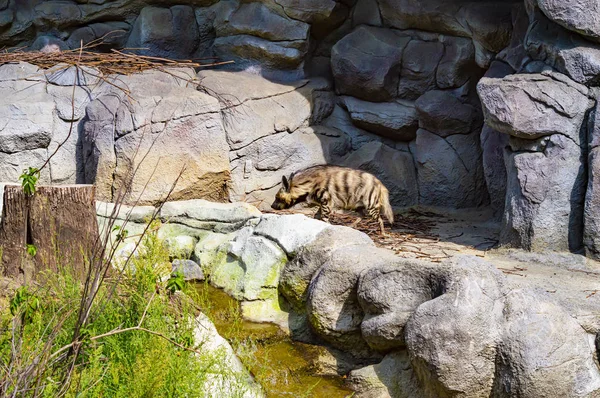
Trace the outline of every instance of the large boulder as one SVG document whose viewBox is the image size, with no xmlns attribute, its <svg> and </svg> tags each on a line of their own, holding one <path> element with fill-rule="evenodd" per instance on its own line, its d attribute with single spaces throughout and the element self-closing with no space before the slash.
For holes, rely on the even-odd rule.
<svg viewBox="0 0 600 398">
<path fill-rule="evenodd" d="M 221 99 L 221 106 L 227 138 L 231 151 L 232 184 L 230 184 L 231 196 L 234 200 L 249 201 L 262 209 L 270 206 L 280 183 L 282 174 L 287 175 L 302 168 L 325 163 L 335 163 L 350 150 L 350 141 L 344 132 L 323 126 L 308 127 L 314 117 L 318 119 L 328 114 L 333 105 L 327 101 L 327 83 L 321 79 L 293 81 L 286 83 L 275 83 L 256 75 L 245 72 L 234 73 L 215 71 L 206 71 L 199 74 L 202 79 L 202 89 Z"/>
<path fill-rule="evenodd" d="M 277 299 L 277 288 L 281 270 L 287 261 L 287 257 L 278 245 L 264 237 L 252 235 L 252 229 L 247 227 L 237 232 L 235 238 L 226 244 L 227 260 L 217 264 L 211 271 L 210 279 L 212 284 L 223 289 L 229 294 L 239 300 L 247 300 L 252 301 L 256 300 Z"/>
<path fill-rule="evenodd" d="M 491 58 L 491 54 L 498 52 L 508 45 L 512 28 L 511 13 L 513 5 L 517 1 L 489 2 L 483 2 L 468 0 L 460 0 L 449 2 L 441 0 L 426 0 L 417 2 L 410 0 L 381 0 L 379 4 L 384 25 L 399 29 L 414 29 L 472 38 L 475 46 L 477 64 L 482 67 L 487 67 Z"/>
<path fill-rule="evenodd" d="M 180 59 L 190 57 L 198 46 L 200 37 L 193 7 L 182 5 L 177 5 L 170 8 L 146 7 L 142 9 L 131 31 L 125 47 L 138 49 L 141 54 Z"/>
<path fill-rule="evenodd" d="M 303 42 L 291 41 L 271 41 L 257 37 L 248 35 L 236 35 L 216 38 L 214 42 L 214 49 L 215 53 L 220 59 L 224 59 L 241 64 L 245 64 L 249 61 L 275 69 L 294 69 L 299 67 L 302 63 L 307 50 Z"/>
<path fill-rule="evenodd" d="M 429 90 L 436 89 L 436 69 L 444 53 L 444 46 L 441 42 L 435 41 L 423 41 L 414 39 L 409 42 L 404 51 L 402 61 L 402 65 L 398 89 L 398 95 L 402 98 L 414 100 Z"/>
<path fill-rule="evenodd" d="M 521 140 L 514 138 L 510 139 L 511 149 L 505 155 L 507 170 L 506 205 L 500 238 L 500 243 L 535 251 L 550 250 L 559 251 L 578 250 L 582 249 L 583 213 L 586 179 L 583 154 L 579 145 L 566 136 L 559 134 L 536 140 Z"/>
<path fill-rule="evenodd" d="M 315 240 L 319 233 L 329 226 L 327 223 L 318 220 L 312 219 L 300 214 L 286 215 L 279 216 L 271 214 L 267 214 L 262 216 L 254 230 L 255 235 L 265 237 L 275 242 L 291 257 L 295 256 L 300 249 Z"/>
<path fill-rule="evenodd" d="M 243 202 L 235 203 L 217 203 L 195 198 L 194 200 L 176 201 L 170 201 L 164 204 L 160 211 L 160 217 L 163 221 L 192 228 L 206 230 L 213 230 L 217 232 L 231 232 L 238 229 L 242 226 L 249 220 L 260 217 L 262 213 L 252 205 Z"/>
<path fill-rule="evenodd" d="M 454 134 L 467 134 L 473 131 L 477 127 L 480 122 L 480 118 L 475 108 L 468 104 L 464 104 L 457 98 L 447 91 L 433 90 L 426 93 L 420 97 L 415 104 L 417 111 L 419 122 L 419 127 L 429 131 L 442 137 L 447 137 Z"/>
<path fill-rule="evenodd" d="M 355 125 L 355 121 L 353 121 L 348 112 L 341 105 L 335 105 L 330 115 L 323 121 L 323 125 L 335 129 L 344 133 L 349 137 L 351 144 L 351 149 L 356 150 L 366 143 L 375 141 L 380 142 L 384 142 L 388 140 L 383 137 L 362 129 Z M 394 141 L 390 140 L 389 141 L 390 146 L 394 144 Z"/>
<path fill-rule="evenodd" d="M 481 161 L 481 151 L 478 133 L 452 135 L 445 138 L 423 129 L 418 129 L 416 141 L 411 146 L 417 169 L 420 204 L 461 208 L 482 206 L 487 203 L 488 199 Z"/>
<path fill-rule="evenodd" d="M 354 124 L 358 127 L 383 137 L 398 141 L 410 141 L 416 137 L 416 131 L 418 127 L 417 113 L 413 102 L 403 101 L 380 103 L 376 103 L 364 101 L 351 97 L 343 97 L 343 102 L 347 109 Z"/>
<path fill-rule="evenodd" d="M 590 42 L 575 33 L 569 31 L 549 20 L 537 9 L 534 14 L 534 22 L 529 30 L 524 42 L 528 55 L 533 59 L 542 61 L 579 83 L 589 85 L 596 85 L 600 80 L 600 44 Z"/>
<path fill-rule="evenodd" d="M 595 41 L 600 41 L 600 4 L 593 0 L 579 0 L 567 3 L 559 0 L 537 0 L 537 5 L 548 18 L 557 23 L 570 30 L 581 34 Z"/>
<path fill-rule="evenodd" d="M 424 284 L 416 277 L 417 286 L 424 288 L 424 297 L 429 293 L 427 287 L 436 297 L 418 306 L 406 324 L 404 334 L 412 365 L 422 387 L 428 396 L 445 397 L 474 397 L 491 396 L 495 375 L 496 347 L 500 338 L 499 328 L 501 324 L 503 307 L 502 298 L 503 294 L 497 271 L 488 263 L 476 257 L 456 257 L 446 263 L 447 269 L 431 280 L 431 285 Z M 410 291 L 410 282 L 408 282 L 406 292 Z"/>
<path fill-rule="evenodd" d="M 321 231 L 312 242 L 306 245 L 299 250 L 297 254 L 285 267 L 282 272 L 279 287 L 280 291 L 298 311 L 303 311 L 306 305 L 307 299 L 308 287 L 313 277 L 320 268 L 324 264 L 329 260 L 333 252 L 340 250 L 345 250 L 349 247 L 359 245 L 375 247 L 368 235 L 348 227 L 338 226 L 331 226 Z"/>
<path fill-rule="evenodd" d="M 397 264 L 371 268 L 360 276 L 357 292 L 358 300 L 365 314 L 361 327 L 362 335 L 371 348 L 383 352 L 399 348 L 405 347 L 404 329 L 407 322 L 414 312 L 422 303 L 433 299 L 439 295 L 435 285 L 430 282 L 440 280 L 447 274 L 447 270 L 440 266 L 417 260 L 404 260 Z"/>
<path fill-rule="evenodd" d="M 544 293 L 536 293 L 524 290 L 514 290 L 506 295 L 503 327 L 501 331 L 502 335 L 498 348 L 496 375 L 495 396 L 538 397 L 542 396 L 581 397 L 594 397 L 600 395 L 600 374 L 595 358 L 595 347 L 590 342 L 590 337 L 578 323 L 563 308 L 556 304 Z"/>
<path fill-rule="evenodd" d="M 363 320 L 364 313 L 359 303 L 356 291 L 360 275 L 371 268 L 378 268 L 385 265 L 398 263 L 400 259 L 390 251 L 369 246 L 357 245 L 333 252 L 328 260 L 313 278 L 309 286 L 307 308 L 310 324 L 315 333 L 336 348 L 351 352 L 360 357 L 373 357 L 374 355 L 361 334 L 361 324 Z"/>
<path fill-rule="evenodd" d="M 170 196 L 171 200 L 201 198 L 222 201 L 228 197 L 227 184 L 229 177 L 229 149 L 220 115 L 220 106 L 215 98 L 186 86 L 193 76 L 192 72 L 174 71 L 170 74 L 158 71 L 150 71 L 120 78 L 120 83 L 129 86 L 130 96 L 125 96 L 122 91 L 112 88 L 91 102 L 86 111 L 86 118 L 82 122 L 83 162 L 85 181 L 96 184 L 98 199 L 112 201 L 121 189 L 128 188 L 126 201 L 135 201 L 140 197 L 142 204 L 155 203 L 162 200 L 173 184 L 177 183 Z M 173 77 L 181 72 L 181 78 Z"/>
<path fill-rule="evenodd" d="M 346 166 L 367 171 L 373 174 L 380 179 L 390 192 L 390 202 L 396 206 L 408 207 L 417 204 L 418 199 L 417 178 L 413 158 L 410 153 L 394 149 L 379 142 L 371 142 L 364 145 L 357 150 L 353 152 L 342 162 Z"/>
<path fill-rule="evenodd" d="M 361 26 L 345 37 L 334 45 L 331 52 L 331 65 L 336 84 L 336 88 L 339 93 L 371 101 L 386 101 L 396 96 L 398 91 L 399 72 L 402 66 L 402 55 L 404 49 L 410 41 L 410 37 L 402 37 L 393 30 Z"/>
<path fill-rule="evenodd" d="M 478 92 L 482 103 L 486 124 L 497 131 L 517 137 L 527 139 L 533 139 L 554 134 L 563 134 L 579 144 L 581 126 L 587 111 L 591 106 L 587 88 L 572 81 L 565 76 L 554 73 L 524 74 L 510 75 L 503 78 L 482 78 L 478 84 Z"/>
<path fill-rule="evenodd" d="M 309 24 L 287 17 L 284 13 L 278 14 L 264 4 L 257 2 L 252 2 L 243 4 L 221 23 L 215 26 L 217 35 L 219 37 L 239 35 L 250 35 L 273 41 L 303 41 L 308 39 Z"/>
<path fill-rule="evenodd" d="M 272 82 L 260 76 L 246 72 L 233 73 L 225 71 L 208 70 L 200 72 L 197 76 L 202 80 L 200 89 L 220 99 L 227 139 L 231 149 L 236 150 L 246 146 L 262 137 L 280 132 L 293 132 L 302 127 L 306 127 L 311 116 L 312 94 L 315 89 L 323 87 L 304 80 L 282 83 Z"/>
<path fill-rule="evenodd" d="M 436 84 L 441 89 L 454 88 L 463 86 L 473 75 L 479 75 L 481 72 L 475 62 L 475 49 L 471 40 L 466 38 L 458 37 L 446 36 L 443 41 L 444 47 L 444 53 L 436 69 Z"/>
</svg>

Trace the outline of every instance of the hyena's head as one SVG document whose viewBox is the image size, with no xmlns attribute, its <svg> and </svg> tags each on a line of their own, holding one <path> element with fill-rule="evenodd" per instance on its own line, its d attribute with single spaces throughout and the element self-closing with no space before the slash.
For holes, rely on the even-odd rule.
<svg viewBox="0 0 600 398">
<path fill-rule="evenodd" d="M 295 204 L 292 194 L 290 192 L 290 180 L 284 176 L 282 176 L 282 186 L 276 195 L 275 200 L 272 204 L 271 207 L 276 210 L 281 210 L 289 208 Z"/>
</svg>

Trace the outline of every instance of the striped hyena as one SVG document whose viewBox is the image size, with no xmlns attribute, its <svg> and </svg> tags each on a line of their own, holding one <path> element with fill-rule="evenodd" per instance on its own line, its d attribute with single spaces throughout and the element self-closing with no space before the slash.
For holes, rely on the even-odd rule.
<svg viewBox="0 0 600 398">
<path fill-rule="evenodd" d="M 361 211 L 379 222 L 381 234 L 385 236 L 384 225 L 381 214 L 392 224 L 394 216 L 389 200 L 389 193 L 385 186 L 373 175 L 364 171 L 344 167 L 328 165 L 320 165 L 311 167 L 294 173 L 288 178 L 282 177 L 282 187 L 278 192 L 271 208 L 278 210 L 284 209 L 305 201 L 310 205 L 320 206 L 315 217 L 327 221 L 333 208 Z M 354 226 L 358 224 L 360 217 L 354 224 Z"/>
</svg>

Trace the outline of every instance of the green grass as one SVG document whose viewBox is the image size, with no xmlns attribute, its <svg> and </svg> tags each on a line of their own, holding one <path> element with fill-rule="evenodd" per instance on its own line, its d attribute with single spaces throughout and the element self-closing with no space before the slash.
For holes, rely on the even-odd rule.
<svg viewBox="0 0 600 398">
<path fill-rule="evenodd" d="M 115 272 L 101 287 L 91 311 L 91 320 L 83 332 L 84 337 L 79 355 L 70 372 L 73 362 L 66 356 L 73 333 L 82 294 L 82 284 L 73 278 L 68 271 L 45 275 L 43 285 L 23 287 L 11 300 L 12 307 L 1 309 L 0 320 L 0 389 L 0 396 L 9 396 L 15 392 L 18 397 L 200 397 L 207 396 L 205 383 L 210 374 L 228 371 L 215 365 L 222 359 L 216 353 L 203 352 L 202 347 L 193 347 L 194 323 L 189 321 L 197 314 L 196 305 L 166 288 L 167 283 L 159 277 L 170 270 L 167 251 L 153 233 L 145 237 L 141 256 L 133 260 L 133 267 L 121 275 Z M 245 383 L 241 382 L 220 396 L 234 397 L 242 395 Z M 160 335 L 141 330 L 114 332 L 139 326 L 143 318 L 142 327 Z M 24 378 L 27 382 L 18 383 L 19 377 Z"/>
</svg>

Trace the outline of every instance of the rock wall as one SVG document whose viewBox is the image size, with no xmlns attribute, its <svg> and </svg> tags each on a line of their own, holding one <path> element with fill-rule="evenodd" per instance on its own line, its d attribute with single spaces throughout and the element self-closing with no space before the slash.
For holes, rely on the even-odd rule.
<svg viewBox="0 0 600 398">
<path fill-rule="evenodd" d="M 68 133 L 70 120 L 77 122 L 67 145 L 61 149 L 42 178 L 54 182 L 96 182 L 101 199 L 112 201 L 133 180 L 129 196 L 151 204 L 159 200 L 185 164 L 186 170 L 173 193 L 173 199 L 245 200 L 264 208 L 270 202 L 282 174 L 322 162 L 346 164 L 376 173 L 391 189 L 394 206 L 427 205 L 457 207 L 492 206 L 503 223 L 501 243 L 536 250 L 572 250 L 599 256 L 595 181 L 596 87 L 600 82 L 600 45 L 595 2 L 579 0 L 570 8 L 551 0 L 444 1 L 440 0 L 259 0 L 181 0 L 175 3 L 156 0 L 29 0 L 0 2 L 0 45 L 49 50 L 74 48 L 104 37 L 100 50 L 130 47 L 143 54 L 179 58 L 216 57 L 236 63 L 205 71 L 178 71 L 186 77 L 150 72 L 128 77 L 109 77 L 130 87 L 132 99 L 94 79 L 95 72 L 83 73 L 77 88 L 76 113 L 70 109 L 68 93 L 74 72 L 41 73 L 29 65 L 5 65 L 0 68 L 0 116 L 6 124 L 0 136 L 0 180 L 15 181 L 24 165 L 41 164 Z M 164 167 L 157 174 L 154 167 L 160 159 Z M 136 178 L 131 178 L 131 170 L 141 164 Z M 16 123 L 14 105 L 23 122 Z"/>
<path fill-rule="evenodd" d="M 596 397 L 600 392 L 600 376 L 594 339 L 600 335 L 600 318 L 595 305 L 578 293 L 589 308 L 584 308 L 546 290 L 508 283 L 506 278 L 493 264 L 475 256 L 457 256 L 438 263 L 399 257 L 389 250 L 377 248 L 366 234 L 347 227 L 335 226 L 297 214 L 287 215 L 263 214 L 251 205 L 214 203 L 202 200 L 167 202 L 157 214 L 162 223 L 157 234 L 168 245 L 175 267 L 184 266 L 189 279 L 206 278 L 210 284 L 221 288 L 241 302 L 243 316 L 254 321 L 275 322 L 287 329 L 295 340 L 327 346 L 333 355 L 331 367 L 339 374 L 349 374 L 348 381 L 360 396 L 401 398 L 478 397 Z M 114 209 L 113 204 L 97 203 L 100 228 L 111 217 L 133 236 L 144 228 L 144 220 L 157 211 L 153 206 Z M 122 243 L 114 259 L 118 264 L 134 251 L 137 238 L 131 237 Z"/>
</svg>

